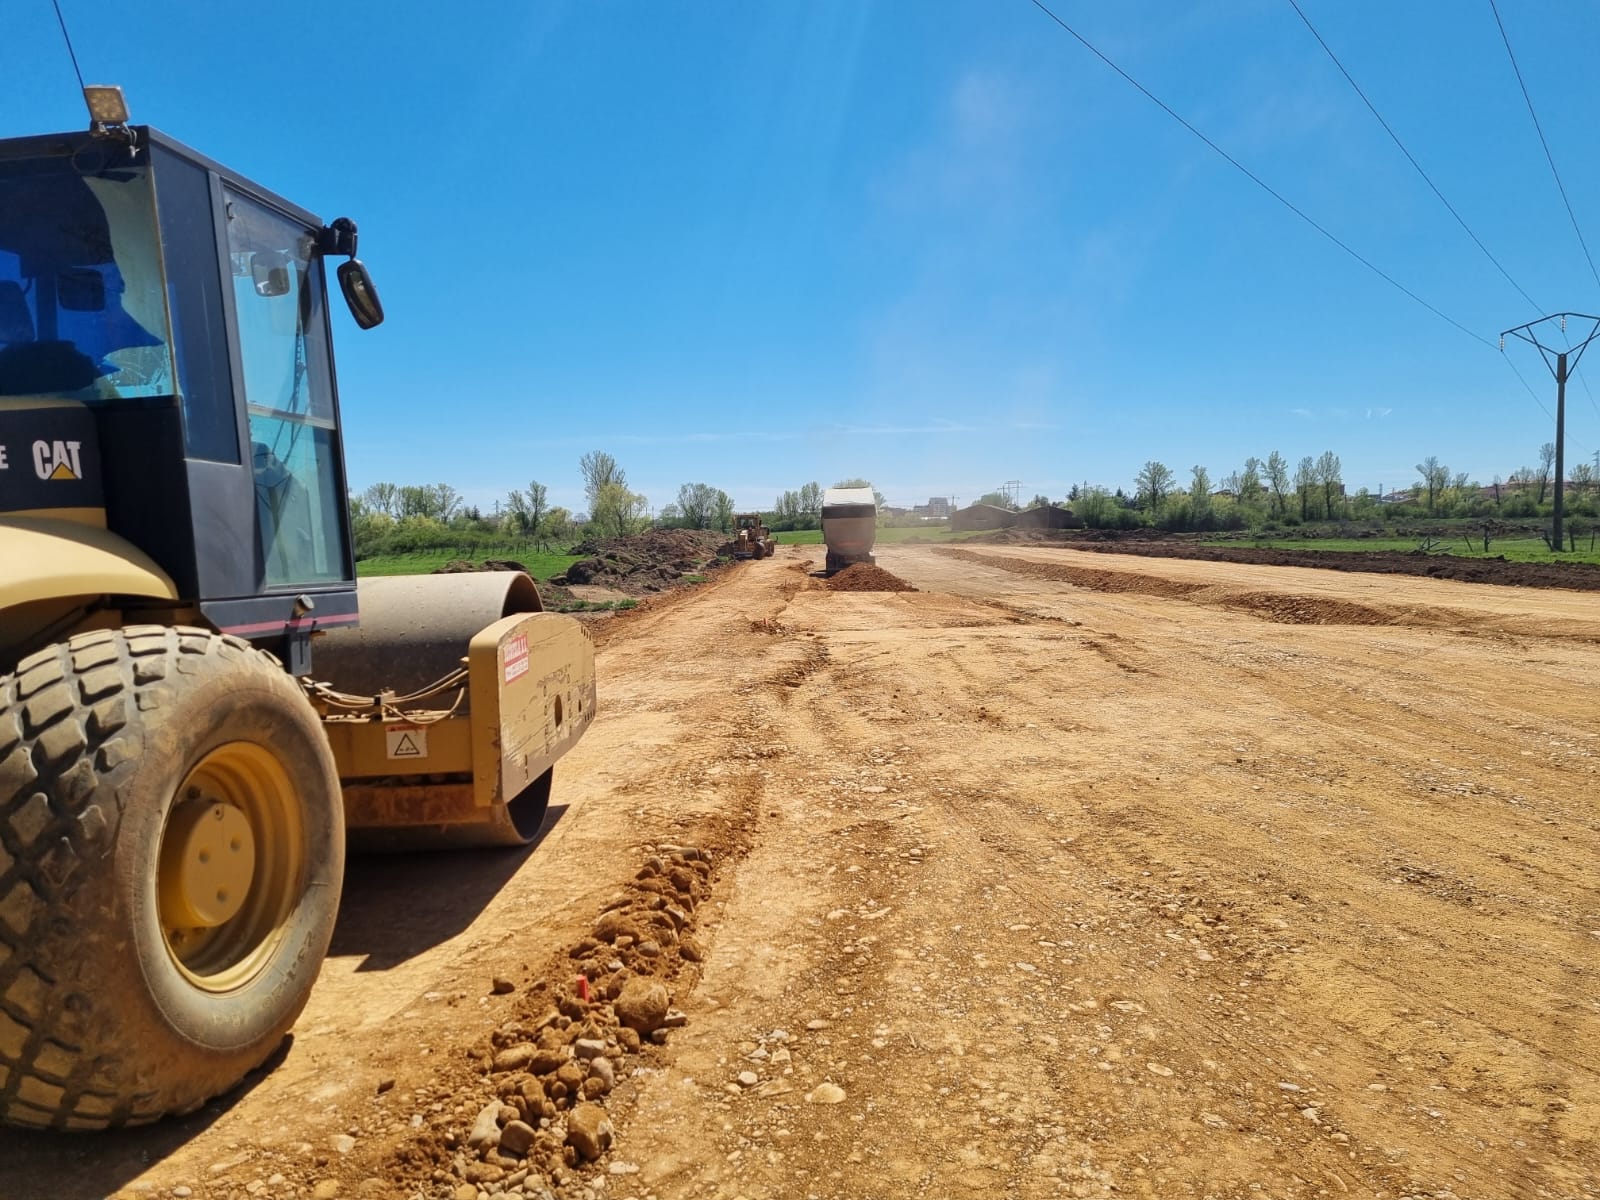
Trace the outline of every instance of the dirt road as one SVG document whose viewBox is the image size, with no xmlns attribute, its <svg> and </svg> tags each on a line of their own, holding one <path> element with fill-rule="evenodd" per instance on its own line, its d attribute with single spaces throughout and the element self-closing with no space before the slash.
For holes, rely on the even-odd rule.
<svg viewBox="0 0 1600 1200">
<path fill-rule="evenodd" d="M 461 1139 L 498 1088 L 488 1055 L 571 994 L 573 962 L 613 953 L 587 936 L 620 889 L 671 844 L 701 847 L 714 866 L 665 977 L 688 1023 L 621 1060 L 606 1105 L 616 1141 L 596 1164 L 479 1176 L 484 1194 L 675 1198 L 1183 1196 L 1600 1197 L 1600 712 L 1600 608 L 1591 596 L 1423 580 L 999 546 L 882 548 L 878 561 L 918 592 L 832 592 L 813 576 L 821 548 L 793 549 L 600 628 L 601 716 L 557 774 L 558 820 L 532 853 L 368 860 L 352 866 L 333 957 L 282 1061 L 248 1090 L 181 1123 L 78 1140 L 0 1133 L 0 1197 L 466 1197 Z"/>
</svg>

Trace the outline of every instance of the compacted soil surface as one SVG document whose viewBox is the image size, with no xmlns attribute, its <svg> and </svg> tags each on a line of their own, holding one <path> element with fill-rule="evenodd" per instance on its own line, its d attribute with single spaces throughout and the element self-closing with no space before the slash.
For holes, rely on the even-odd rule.
<svg viewBox="0 0 1600 1200">
<path fill-rule="evenodd" d="M 334 946 L 305 1015 L 271 1069 L 189 1118 L 88 1137 L 0 1131 L 0 1195 L 9 1200 L 547 1196 L 623 1200 L 945 1197 L 1600 1197 L 1600 709 L 1600 608 L 1593 594 L 1281 567 L 971 545 L 881 547 L 879 589 L 820 578 L 822 547 L 789 547 L 597 625 L 601 715 L 558 770 L 551 822 L 531 850 L 353 860 Z"/>
</svg>

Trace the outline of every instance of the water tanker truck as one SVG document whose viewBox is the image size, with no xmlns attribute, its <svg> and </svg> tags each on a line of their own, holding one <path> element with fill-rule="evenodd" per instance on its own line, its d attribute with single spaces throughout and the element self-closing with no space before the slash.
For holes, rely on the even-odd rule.
<svg viewBox="0 0 1600 1200">
<path fill-rule="evenodd" d="M 877 509 L 874 491 L 870 485 L 859 487 L 837 487 L 828 489 L 824 494 L 821 515 L 823 537 L 827 547 L 824 572 L 831 574 L 855 563 L 871 563 L 875 561 L 871 553 L 875 538 Z"/>
</svg>

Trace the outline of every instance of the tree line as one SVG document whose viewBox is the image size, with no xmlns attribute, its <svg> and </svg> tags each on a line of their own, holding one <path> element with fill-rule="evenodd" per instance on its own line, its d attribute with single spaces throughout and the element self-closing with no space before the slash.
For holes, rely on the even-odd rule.
<svg viewBox="0 0 1600 1200">
<path fill-rule="evenodd" d="M 1363 487 L 1351 493 L 1345 484 L 1340 456 L 1330 450 L 1300 458 L 1294 466 L 1276 449 L 1264 459 L 1253 456 L 1215 483 L 1204 465 L 1192 466 L 1187 483 L 1162 461 L 1148 460 L 1137 474 L 1131 493 L 1086 483 L 1073 486 L 1066 499 L 1089 526 L 1128 527 L 1148 525 L 1175 530 L 1207 530 L 1291 526 L 1322 520 L 1369 519 L 1386 512 L 1401 517 L 1467 518 L 1480 517 L 1534 517 L 1547 512 L 1553 490 L 1555 447 L 1547 442 L 1540 449 L 1536 466 L 1521 466 L 1506 479 L 1497 474 L 1487 486 L 1429 456 L 1415 466 L 1415 480 L 1378 495 Z M 1600 515 L 1600 472 L 1588 461 L 1579 461 L 1568 473 L 1571 512 L 1591 516 Z"/>
<path fill-rule="evenodd" d="M 1483 486 L 1431 456 L 1416 465 L 1416 480 L 1381 497 L 1362 488 L 1351 494 L 1345 485 L 1340 457 L 1330 450 L 1291 462 L 1276 449 L 1263 458 L 1253 456 L 1215 481 L 1205 465 L 1192 466 L 1186 482 L 1164 463 L 1151 459 L 1140 468 L 1131 491 L 1083 483 L 1070 488 L 1064 501 L 1091 527 L 1134 528 L 1142 526 L 1198 531 L 1293 526 L 1316 521 L 1396 516 L 1529 518 L 1546 514 L 1553 491 L 1554 444 L 1544 443 L 1535 462 Z M 537 480 L 510 491 L 487 513 L 470 504 L 449 484 L 399 485 L 380 481 L 349 498 L 358 558 L 454 546 L 501 545 L 509 541 L 537 552 L 568 547 L 583 540 L 623 536 L 651 526 L 731 532 L 735 505 L 725 490 L 705 482 L 682 483 L 674 499 L 653 513 L 648 498 L 630 488 L 625 471 L 613 455 L 596 449 L 579 458 L 587 511 L 575 513 L 549 502 L 547 484 Z M 777 532 L 820 528 L 822 485 L 812 480 L 778 495 L 764 520 Z M 1592 462 L 1580 461 L 1569 470 L 1569 510 L 1576 516 L 1600 516 L 1600 476 Z M 982 495 L 978 502 L 1014 509 L 1021 507 L 1002 491 Z M 869 486 L 864 479 L 845 479 L 837 487 Z M 1037 494 L 1027 507 L 1051 503 L 1049 496 Z M 883 494 L 874 492 L 880 511 L 887 506 Z"/>
<path fill-rule="evenodd" d="M 675 497 L 653 515 L 648 497 L 631 489 L 624 470 L 613 455 L 596 449 L 579 458 L 587 510 L 577 513 L 550 503 L 548 486 L 537 479 L 507 493 L 490 513 L 468 504 L 450 484 L 403 485 L 380 481 L 349 497 L 357 559 L 443 548 L 501 547 L 508 542 L 536 551 L 563 549 L 581 541 L 626 536 L 652 526 L 732 532 L 736 506 L 726 490 L 703 482 L 682 483 Z M 815 480 L 779 495 L 772 511 L 762 515 L 775 531 L 818 528 L 823 490 Z M 865 480 L 840 480 L 839 487 L 867 486 Z"/>
</svg>

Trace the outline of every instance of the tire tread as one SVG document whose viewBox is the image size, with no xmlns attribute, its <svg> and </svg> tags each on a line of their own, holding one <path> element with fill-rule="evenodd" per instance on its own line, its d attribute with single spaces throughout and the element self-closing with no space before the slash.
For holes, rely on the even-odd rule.
<svg viewBox="0 0 1600 1200">
<path fill-rule="evenodd" d="M 82 1016 L 90 1007 L 87 997 L 60 989 L 41 962 L 46 939 L 57 938 L 71 916 L 73 900 L 94 874 L 83 866 L 105 858 L 123 814 L 121 780 L 142 752 L 142 730 L 136 714 L 154 709 L 166 701 L 171 671 L 205 671 L 207 658 L 267 657 L 240 639 L 198 628 L 144 625 L 82 634 L 33 654 L 0 679 L 0 1117 L 13 1124 L 68 1129 L 88 1129 L 147 1122 L 165 1114 L 161 1091 L 132 1087 L 115 1054 L 85 1050 Z"/>
</svg>

